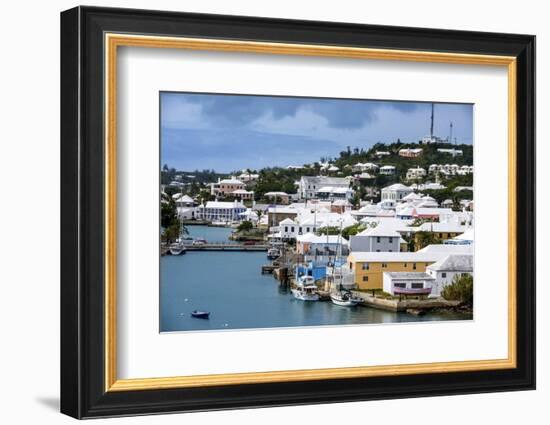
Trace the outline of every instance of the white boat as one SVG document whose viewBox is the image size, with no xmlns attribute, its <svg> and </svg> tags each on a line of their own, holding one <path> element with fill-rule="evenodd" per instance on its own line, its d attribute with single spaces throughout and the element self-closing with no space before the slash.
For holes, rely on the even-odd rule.
<svg viewBox="0 0 550 425">
<path fill-rule="evenodd" d="M 357 305 L 363 301 L 359 298 L 355 297 L 349 292 L 347 291 L 340 291 L 338 292 L 334 292 L 330 294 L 331 301 L 335 304 L 341 306 L 352 307 Z"/>
<path fill-rule="evenodd" d="M 275 259 L 281 256 L 281 253 L 279 249 L 277 248 L 270 248 L 267 252 L 267 258 L 270 259 Z"/>
<path fill-rule="evenodd" d="M 296 283 L 296 287 L 291 289 L 291 291 L 296 299 L 304 301 L 318 301 L 319 299 L 318 289 L 314 281 L 313 277 L 309 276 L 302 276 L 298 278 Z"/>
<path fill-rule="evenodd" d="M 181 244 L 172 244 L 171 246 L 170 244 L 169 251 L 171 255 L 173 255 L 177 256 L 182 255 L 186 253 L 186 248 Z"/>
</svg>

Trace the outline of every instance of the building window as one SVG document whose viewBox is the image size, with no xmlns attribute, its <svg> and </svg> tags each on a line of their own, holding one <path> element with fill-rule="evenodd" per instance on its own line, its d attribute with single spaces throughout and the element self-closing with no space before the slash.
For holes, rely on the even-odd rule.
<svg viewBox="0 0 550 425">
<path fill-rule="evenodd" d="M 377 243 L 380 243 L 380 237 L 377 237 Z"/>
<path fill-rule="evenodd" d="M 390 248 L 389 252 L 393 252 Z"/>
<path fill-rule="evenodd" d="M 353 263 L 351 262 L 349 263 L 350 269 L 351 270 L 353 270 Z"/>
<path fill-rule="evenodd" d="M 406 284 L 404 283 L 396 283 L 395 282 L 394 287 L 401 288 L 406 288 Z"/>
<path fill-rule="evenodd" d="M 417 264 L 415 263 L 413 263 L 413 270 L 416 270 L 417 268 Z"/>
<path fill-rule="evenodd" d="M 362 279 L 363 282 L 367 282 L 368 280 L 368 276 L 363 276 Z"/>
<path fill-rule="evenodd" d="M 407 263 L 404 263 L 404 267 L 406 268 L 407 267 Z"/>
<path fill-rule="evenodd" d="M 369 270 L 369 263 L 363 263 L 362 266 L 362 270 Z"/>
<path fill-rule="evenodd" d="M 294 226 L 291 227 L 291 232 L 294 233 Z"/>
<path fill-rule="evenodd" d="M 387 263 L 382 263 L 382 268 L 387 268 Z"/>
<path fill-rule="evenodd" d="M 442 278 L 446 278 L 447 277 L 447 273 L 445 272 L 442 273 Z"/>
<path fill-rule="evenodd" d="M 310 232 L 310 228 L 308 227 L 306 227 L 306 232 L 309 233 Z"/>
<path fill-rule="evenodd" d="M 393 243 L 393 237 L 389 237 L 389 242 L 390 244 Z"/>
<path fill-rule="evenodd" d="M 424 286 L 423 283 L 412 283 L 411 286 L 412 289 L 423 289 Z"/>
<path fill-rule="evenodd" d="M 285 233 L 288 233 L 288 226 L 285 226 Z"/>
<path fill-rule="evenodd" d="M 440 239 L 443 238 L 443 234 L 441 233 L 439 233 L 439 237 Z"/>
</svg>

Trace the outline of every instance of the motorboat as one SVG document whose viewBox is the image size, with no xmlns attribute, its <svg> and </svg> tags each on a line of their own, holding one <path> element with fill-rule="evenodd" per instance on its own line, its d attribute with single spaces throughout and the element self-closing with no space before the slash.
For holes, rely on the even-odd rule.
<svg viewBox="0 0 550 425">
<path fill-rule="evenodd" d="M 295 298 L 304 301 L 318 301 L 319 299 L 318 289 L 312 276 L 301 276 L 297 279 L 295 288 L 292 288 L 291 291 Z"/>
<path fill-rule="evenodd" d="M 281 255 L 281 251 L 277 248 L 270 248 L 267 252 L 267 258 L 270 259 L 276 259 L 280 257 Z"/>
<path fill-rule="evenodd" d="M 363 301 L 359 298 L 354 296 L 351 292 L 347 291 L 339 291 L 337 292 L 332 292 L 330 295 L 331 301 L 335 304 L 341 306 L 352 307 L 358 305 Z"/>
<path fill-rule="evenodd" d="M 171 244 L 169 248 L 169 253 L 172 255 L 177 256 L 182 255 L 186 253 L 186 248 L 181 244 Z"/>
<path fill-rule="evenodd" d="M 195 318 L 204 319 L 209 319 L 210 312 L 197 310 L 195 310 L 191 312 L 191 316 Z"/>
</svg>

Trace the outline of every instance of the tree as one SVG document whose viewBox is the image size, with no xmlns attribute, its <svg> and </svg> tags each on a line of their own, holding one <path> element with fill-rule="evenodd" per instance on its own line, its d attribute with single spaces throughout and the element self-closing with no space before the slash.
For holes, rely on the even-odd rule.
<svg viewBox="0 0 550 425">
<path fill-rule="evenodd" d="M 187 233 L 187 229 L 182 225 L 179 219 L 177 209 L 175 202 L 171 196 L 165 193 L 161 193 L 161 225 L 163 229 L 162 240 L 168 243 L 171 243 L 178 239 L 182 233 Z"/>
<path fill-rule="evenodd" d="M 459 301 L 463 304 L 469 306 L 473 306 L 473 276 L 466 274 L 464 275 L 456 275 L 450 285 L 445 286 L 441 292 L 442 297 L 447 300 L 452 300 Z"/>
<path fill-rule="evenodd" d="M 438 244 L 442 241 L 438 238 L 435 233 L 426 231 L 420 231 L 415 234 L 415 247 L 417 251 L 429 245 L 434 244 Z"/>
<path fill-rule="evenodd" d="M 252 230 L 253 226 L 252 222 L 250 221 L 242 221 L 244 222 L 240 223 L 236 230 L 240 232 L 244 231 L 248 231 Z"/>
</svg>

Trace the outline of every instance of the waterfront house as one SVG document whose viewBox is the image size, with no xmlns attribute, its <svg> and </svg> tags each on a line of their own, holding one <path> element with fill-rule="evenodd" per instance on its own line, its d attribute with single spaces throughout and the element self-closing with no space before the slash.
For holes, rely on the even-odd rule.
<svg viewBox="0 0 550 425">
<path fill-rule="evenodd" d="M 473 254 L 473 245 L 429 245 L 421 250 L 414 252 L 360 252 L 352 251 L 348 257 L 348 263 L 350 269 L 354 275 L 355 282 L 359 289 L 383 289 L 383 272 L 425 272 L 428 266 L 452 254 Z"/>
<path fill-rule="evenodd" d="M 335 261 L 336 256 L 347 256 L 349 252 L 349 242 L 345 239 L 338 235 L 316 235 L 313 233 L 307 233 L 296 237 L 296 253 L 303 256 L 304 261 L 314 261 L 318 264 L 320 263 L 327 264 Z"/>
<path fill-rule="evenodd" d="M 465 232 L 468 228 L 464 225 L 453 223 L 430 222 L 424 223 L 420 226 L 412 228 L 415 235 L 415 242 L 419 244 L 419 232 L 424 232 L 432 234 L 442 241 L 453 238 Z"/>
<path fill-rule="evenodd" d="M 421 148 L 403 148 L 398 151 L 398 155 L 402 157 L 411 158 L 416 158 L 422 155 L 423 149 Z"/>
<path fill-rule="evenodd" d="M 380 167 L 379 172 L 382 175 L 394 175 L 396 171 L 396 167 L 391 165 L 387 165 Z"/>
<path fill-rule="evenodd" d="M 469 254 L 452 254 L 430 265 L 426 269 L 427 273 L 433 278 L 431 297 L 439 297 L 441 292 L 445 286 L 451 284 L 456 276 L 463 276 L 468 275 L 473 276 L 473 255 Z"/>
<path fill-rule="evenodd" d="M 223 221 L 227 222 L 240 221 L 242 220 L 242 214 L 248 209 L 240 202 L 236 200 L 232 202 L 210 201 L 205 204 L 198 206 L 196 210 L 196 218 L 211 221 Z"/>
<path fill-rule="evenodd" d="M 381 201 L 389 200 L 397 202 L 402 200 L 406 196 L 412 192 L 413 192 L 413 189 L 404 185 L 400 183 L 396 183 L 386 187 L 381 190 Z"/>
<path fill-rule="evenodd" d="M 422 292 L 426 290 L 433 291 L 433 287 L 436 279 L 426 272 L 383 272 L 383 288 L 384 292 L 394 295 L 396 294 L 396 288 L 399 289 L 406 290 L 412 295 L 414 295 L 415 291 Z"/>
</svg>

